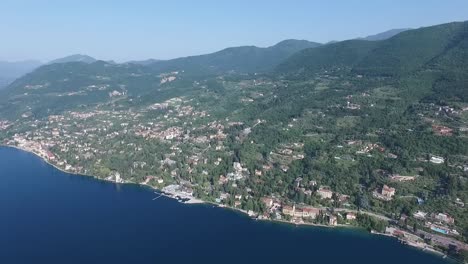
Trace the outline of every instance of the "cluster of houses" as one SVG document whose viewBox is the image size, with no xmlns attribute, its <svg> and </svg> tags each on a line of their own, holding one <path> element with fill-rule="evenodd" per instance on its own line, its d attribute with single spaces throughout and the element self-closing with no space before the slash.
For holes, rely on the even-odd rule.
<svg viewBox="0 0 468 264">
<path fill-rule="evenodd" d="M 295 205 L 291 206 L 286 206 L 286 205 L 282 207 L 282 211 L 283 215 L 287 215 L 292 217 L 301 218 L 305 218 L 316 219 L 319 215 L 321 211 L 320 209 L 311 207 L 296 207 Z"/>
<path fill-rule="evenodd" d="M 161 78 L 160 83 L 161 84 L 168 83 L 173 81 L 176 80 L 177 77 L 176 76 L 180 73 L 177 71 L 172 71 L 174 72 L 160 74 L 159 77 Z"/>
<path fill-rule="evenodd" d="M 182 185 L 176 184 L 174 184 L 166 186 L 162 189 L 162 191 L 171 195 L 179 197 L 183 199 L 189 199 L 193 198 L 193 192 L 192 186 L 190 186 L 186 183 Z"/>
<path fill-rule="evenodd" d="M 454 218 L 449 215 L 445 213 L 434 213 L 430 214 L 420 211 L 418 211 L 412 215 L 414 218 L 419 220 L 424 221 L 424 225 L 428 228 L 435 232 L 440 233 L 446 235 L 452 235 L 457 236 L 460 234 L 456 230 L 451 228 L 455 223 Z"/>
<path fill-rule="evenodd" d="M 337 216 L 332 213 L 322 209 L 309 206 L 284 205 L 278 200 L 273 198 L 267 197 L 261 198 L 261 200 L 269 210 L 270 213 L 275 213 L 279 214 L 280 211 L 283 216 L 289 216 L 293 222 L 302 222 L 303 220 L 310 221 L 314 220 L 322 216 L 327 220 L 328 225 L 332 226 L 336 226 L 338 223 Z M 347 212 L 345 217 L 347 221 L 352 221 L 356 219 L 356 214 L 353 212 Z"/>
<path fill-rule="evenodd" d="M 305 156 L 303 151 L 304 143 L 297 143 L 286 144 L 282 145 L 275 150 L 270 152 L 269 158 L 270 164 L 276 163 L 280 164 L 280 168 L 283 172 L 287 172 L 289 169 L 289 165 L 295 160 L 302 160 Z"/>
<path fill-rule="evenodd" d="M 240 180 L 248 176 L 249 176 L 249 172 L 247 168 L 242 167 L 241 163 L 237 162 L 235 162 L 234 161 L 233 166 L 234 171 L 227 174 L 227 178 L 230 180 Z"/>
<path fill-rule="evenodd" d="M 323 199 L 331 199 L 333 195 L 333 193 L 330 189 L 329 187 L 320 187 L 317 191 L 317 195 L 319 196 Z"/>
<path fill-rule="evenodd" d="M 360 154 L 368 153 L 375 149 L 376 149 L 381 152 L 384 152 L 385 150 L 385 148 L 376 143 L 369 143 L 360 150 L 355 153 Z"/>
</svg>

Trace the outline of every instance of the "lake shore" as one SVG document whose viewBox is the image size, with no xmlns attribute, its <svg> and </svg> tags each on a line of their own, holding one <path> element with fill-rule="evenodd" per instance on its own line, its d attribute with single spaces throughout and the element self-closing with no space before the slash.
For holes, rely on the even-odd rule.
<svg viewBox="0 0 468 264">
<path fill-rule="evenodd" d="M 115 183 L 118 184 L 132 184 L 144 187 L 148 187 L 157 194 L 173 199 L 186 204 L 207 204 L 222 208 L 230 209 L 237 212 L 244 214 L 255 220 L 266 221 L 284 224 L 299 226 L 324 227 L 327 228 L 344 228 L 361 229 L 356 226 L 339 224 L 334 226 L 331 225 L 319 224 L 301 221 L 291 221 L 267 218 L 259 218 L 257 214 L 253 215 L 246 211 L 239 208 L 224 205 L 199 199 L 192 196 L 190 197 L 176 193 L 168 193 L 158 189 L 146 183 L 139 183 L 126 180 L 122 182 L 117 182 L 113 180 L 100 178 L 93 175 L 81 173 L 76 173 L 68 171 L 58 166 L 32 150 L 10 145 L 0 144 L 0 147 L 11 148 L 17 149 L 17 150 L 32 154 L 37 157 L 42 161 L 60 171 L 72 175 L 90 177 L 97 180 Z M 430 246 L 429 244 L 413 243 L 403 240 L 392 234 L 374 232 L 370 232 L 373 234 L 382 235 L 398 239 L 400 241 L 406 245 L 431 253 L 436 254 L 443 257 L 447 257 L 444 252 L 438 250 Z"/>
</svg>

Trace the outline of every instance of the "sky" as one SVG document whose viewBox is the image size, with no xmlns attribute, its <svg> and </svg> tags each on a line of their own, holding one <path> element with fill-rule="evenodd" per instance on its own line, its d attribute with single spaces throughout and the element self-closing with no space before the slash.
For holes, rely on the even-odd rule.
<svg viewBox="0 0 468 264">
<path fill-rule="evenodd" d="M 468 21 L 468 0 L 280 0 L 111 0 L 0 0 L 0 60 L 14 61 L 32 59 L 47 61 L 73 54 L 86 54 L 102 60 L 114 60 L 119 62 L 152 58 L 159 59 L 168 59 L 177 57 L 209 53 L 233 46 L 252 45 L 263 47 L 270 46 L 284 39 L 304 39 L 323 43 L 333 40 L 342 40 L 365 36 L 396 28 L 415 28 L 456 21 Z"/>
</svg>

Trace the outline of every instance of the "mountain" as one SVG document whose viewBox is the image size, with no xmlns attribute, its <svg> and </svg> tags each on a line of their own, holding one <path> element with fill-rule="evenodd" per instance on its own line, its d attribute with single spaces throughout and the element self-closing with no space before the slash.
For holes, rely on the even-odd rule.
<svg viewBox="0 0 468 264">
<path fill-rule="evenodd" d="M 40 61 L 30 60 L 26 60 L 28 61 L 8 62 L 4 61 L 0 61 L 0 89 L 5 87 L 16 79 L 33 70 L 40 66 L 42 64 Z"/>
<path fill-rule="evenodd" d="M 307 48 L 316 47 L 320 44 L 303 40 L 286 40 L 267 48 L 262 48 L 251 46 L 228 48 L 221 51 L 205 55 L 188 57 L 165 61 L 155 61 L 151 60 L 146 62 L 117 64 L 101 61 L 96 61 L 91 57 L 83 55 L 74 55 L 53 61 L 16 81 L 9 86 L 0 100 L 0 111 L 9 115 L 17 116 L 21 113 L 32 111 L 37 116 L 47 115 L 82 105 L 95 104 L 108 100 L 110 92 L 116 91 L 127 95 L 136 97 L 145 95 L 141 100 L 150 100 L 155 94 L 159 100 L 173 96 L 177 96 L 190 90 L 191 84 L 201 76 L 231 72 L 244 73 L 265 72 L 274 68 L 282 61 L 298 51 Z M 169 72 L 178 72 L 176 76 L 172 76 L 171 80 L 176 77 L 180 87 L 162 91 L 160 87 L 163 83 L 164 75 Z M 45 96 L 48 100 L 39 100 Z M 7 101 L 8 105 L 1 103 Z"/>
<path fill-rule="evenodd" d="M 269 211 L 263 199 L 273 197 L 288 207 L 307 205 L 324 208 L 347 208 L 380 214 L 397 221 L 403 213 L 421 228 L 430 220 L 420 221 L 412 216 L 416 211 L 427 212 L 428 218 L 441 212 L 454 218 L 446 230 L 456 230 L 456 236 L 446 236 L 452 246 L 468 239 L 468 215 L 462 205 L 468 202 L 468 55 L 468 22 L 458 22 L 406 31 L 384 40 L 374 41 L 356 39 L 322 45 L 293 40 L 281 42 L 272 47 L 260 48 L 251 46 L 231 48 L 210 54 L 157 62 L 146 65 L 128 63 L 118 64 L 101 61 L 90 63 L 74 62 L 45 65 L 17 79 L 0 93 L 0 142 L 46 154 L 54 165 L 73 173 L 91 175 L 104 179 L 148 184 L 158 189 L 177 184 L 198 198 L 263 214 Z M 352 223 L 371 230 L 385 230 L 386 224 L 358 216 Z M 327 222 L 334 210 L 327 210 L 315 223 Z M 332 199 L 325 199 L 316 189 L 322 189 Z M 282 220 L 289 221 L 283 211 L 277 210 Z M 392 194 L 384 195 L 382 189 L 388 189 Z"/>
<path fill-rule="evenodd" d="M 162 60 L 154 59 L 146 59 L 148 60 L 133 61 L 129 61 L 125 63 L 131 64 L 148 65 L 150 65 L 158 62 Z"/>
<path fill-rule="evenodd" d="M 59 112 L 82 105 L 91 105 L 106 101 L 110 98 L 109 93 L 115 91 L 133 96 L 141 95 L 149 92 L 159 85 L 161 78 L 147 67 L 141 65 L 117 64 L 101 61 L 97 61 L 93 63 L 72 62 L 47 64 L 16 80 L 3 90 L 0 96 L 0 114 L 9 114 L 16 115 L 32 110 L 37 116 L 41 116 Z"/>
<path fill-rule="evenodd" d="M 388 78 L 408 83 L 412 80 L 425 80 L 435 89 L 448 89 L 445 95 L 463 100 L 466 96 L 463 84 L 466 80 L 468 61 L 466 45 L 468 22 L 458 22 L 406 31 L 383 41 L 351 40 L 322 45 L 312 42 L 296 40 L 287 40 L 266 48 L 251 46 L 228 48 L 214 53 L 171 60 L 137 64 L 133 63 L 117 64 L 100 61 L 92 63 L 56 63 L 46 65 L 12 83 L 0 97 L 0 112 L 7 113 L 12 116 L 29 111 L 35 112 L 38 116 L 51 114 L 79 106 L 102 103 L 109 100 L 109 93 L 116 91 L 130 97 L 146 102 L 184 95 L 195 88 L 194 84 L 198 83 L 206 76 L 222 76 L 227 73 L 233 76 L 241 75 L 235 78 L 250 78 L 243 73 L 270 73 L 287 78 L 297 78 L 308 79 L 325 72 L 331 73 L 338 72 L 343 75 L 361 75 L 365 77 Z M 429 91 L 422 86 L 425 82 L 418 82 L 411 91 L 421 95 Z M 222 86 L 213 82 L 213 86 L 205 85 L 196 88 L 202 87 L 223 90 Z M 433 98 L 437 97 L 435 92 Z"/>
<path fill-rule="evenodd" d="M 48 64 L 62 63 L 75 62 L 94 63 L 93 62 L 97 61 L 96 59 L 87 55 L 75 54 L 73 55 L 72 55 L 57 59 L 50 61 Z"/>
<path fill-rule="evenodd" d="M 203 55 L 186 57 L 163 61 L 159 61 L 152 64 L 153 69 L 160 72 L 188 70 L 190 71 L 216 73 L 220 73 L 232 71 L 240 73 L 244 73 L 265 72 L 272 69 L 282 61 L 298 51 L 308 48 L 312 48 L 320 46 L 321 44 L 304 40 L 285 40 L 271 47 L 263 48 L 252 46 L 245 46 L 228 48 L 214 53 Z"/>
<path fill-rule="evenodd" d="M 347 66 L 349 67 L 354 65 L 370 52 L 378 44 L 375 42 L 360 40 L 348 40 L 346 41 L 338 42 L 311 49 L 306 49 L 295 54 L 288 59 L 284 61 L 276 68 L 279 73 L 289 73 L 293 74 L 306 73 L 314 73 L 319 71 L 331 69 L 337 67 Z"/>
<path fill-rule="evenodd" d="M 366 37 L 362 38 L 359 38 L 359 39 L 371 41 L 376 41 L 388 39 L 402 32 L 407 31 L 412 29 L 410 28 L 405 28 L 401 29 L 393 29 L 380 33 L 374 35 L 370 35 Z"/>
<path fill-rule="evenodd" d="M 343 67 L 350 69 L 358 74 L 376 75 L 385 76 L 407 74 L 418 70 L 422 70 L 424 66 L 434 62 L 449 54 L 458 53 L 457 50 L 464 49 L 462 45 L 468 36 L 468 22 L 458 22 L 405 31 L 389 39 L 378 41 L 354 40 L 345 41 L 326 45 L 311 49 L 306 49 L 297 53 L 278 66 L 277 71 L 285 73 L 292 73 L 311 74 L 325 70 L 330 70 Z M 464 60 L 466 53 L 460 52 L 464 56 L 456 61 L 468 62 L 468 58 Z"/>
</svg>

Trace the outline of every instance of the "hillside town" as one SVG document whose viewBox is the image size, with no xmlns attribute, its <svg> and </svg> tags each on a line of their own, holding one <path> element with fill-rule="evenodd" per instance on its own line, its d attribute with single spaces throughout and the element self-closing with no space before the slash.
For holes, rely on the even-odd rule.
<svg viewBox="0 0 468 264">
<path fill-rule="evenodd" d="M 86 108 L 77 108 L 36 118 L 27 110 L 17 120 L 0 120 L 0 140 L 3 145 L 19 148 L 36 154 L 49 163 L 66 172 L 91 176 L 116 183 L 137 183 L 156 189 L 167 195 L 189 203 L 205 202 L 242 211 L 256 219 L 286 222 L 299 225 L 315 225 L 331 227 L 361 227 L 373 232 L 394 236 L 409 244 L 433 250 L 445 252 L 453 247 L 457 250 L 466 250 L 466 194 L 460 191 L 449 194 L 448 184 L 462 186 L 468 167 L 468 159 L 460 148 L 457 155 L 446 155 L 443 144 L 407 146 L 423 132 L 427 142 L 462 140 L 466 135 L 463 122 L 451 123 L 452 118 L 465 119 L 468 112 L 459 106 L 420 104 L 413 107 L 411 118 L 416 118 L 415 124 L 390 127 L 375 122 L 363 132 L 359 124 L 390 96 L 395 96 L 395 88 L 358 89 L 351 95 L 348 83 L 337 81 L 331 71 L 315 75 L 312 90 L 307 86 L 293 94 L 286 92 L 289 83 L 283 80 L 271 80 L 265 77 L 236 81 L 222 75 L 214 79 L 193 81 L 191 88 L 197 92 L 183 96 L 174 96 L 161 101 L 130 97 L 125 86 L 98 83 L 84 87 L 80 92 L 106 92 L 104 101 Z M 288 98 L 303 106 L 298 113 L 285 115 L 282 107 L 258 114 L 258 109 L 282 98 Z M 184 78 L 183 73 L 170 72 L 160 75 L 158 92 L 177 88 L 178 81 Z M 318 96 L 329 90 L 338 95 L 310 102 L 303 94 Z M 99 82 L 109 82 L 112 78 L 99 75 Z M 438 197 L 442 194 L 447 195 L 442 207 Z M 358 82 L 362 77 L 350 77 L 349 82 Z M 29 91 L 34 84 L 28 84 L 24 87 Z M 405 135 L 395 140 L 395 134 Z"/>
</svg>

